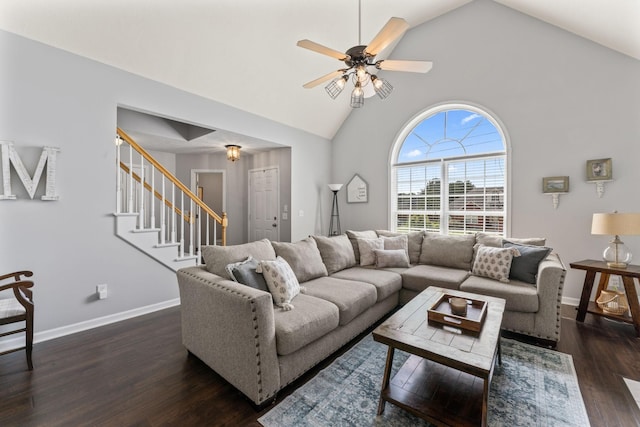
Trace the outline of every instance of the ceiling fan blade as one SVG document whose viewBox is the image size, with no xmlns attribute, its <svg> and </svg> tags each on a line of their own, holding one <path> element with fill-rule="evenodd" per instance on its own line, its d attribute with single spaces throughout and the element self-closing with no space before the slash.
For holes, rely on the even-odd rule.
<svg viewBox="0 0 640 427">
<path fill-rule="evenodd" d="M 319 78 L 309 82 L 303 85 L 304 88 L 312 88 L 320 84 L 333 78 L 336 78 L 343 74 L 344 70 L 338 70 L 327 74 Z"/>
<path fill-rule="evenodd" d="M 306 39 L 297 41 L 297 46 L 304 48 L 326 55 L 337 59 L 343 61 L 349 56 L 346 54 L 327 47 Z"/>
<path fill-rule="evenodd" d="M 376 62 L 376 67 L 382 70 L 395 71 L 400 71 L 421 73 L 425 73 L 431 70 L 434 62 L 428 61 L 421 61 L 399 60 L 384 60 Z"/>
<path fill-rule="evenodd" d="M 391 17 L 385 25 L 369 44 L 364 51 L 371 56 L 375 56 L 379 53 L 396 39 L 402 35 L 409 27 L 407 21 L 401 18 Z"/>
</svg>

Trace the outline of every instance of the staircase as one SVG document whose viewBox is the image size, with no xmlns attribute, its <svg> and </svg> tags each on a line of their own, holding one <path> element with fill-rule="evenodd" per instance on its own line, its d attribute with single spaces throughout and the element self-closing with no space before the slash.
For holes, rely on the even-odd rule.
<svg viewBox="0 0 640 427">
<path fill-rule="evenodd" d="M 117 128 L 116 147 L 117 180 L 116 185 L 116 235 L 156 260 L 174 271 L 184 267 L 197 265 L 202 262 L 201 249 L 203 245 L 215 245 L 218 240 L 216 223 L 221 227 L 221 244 L 226 246 L 226 230 L 228 222 L 225 213 L 218 215 L 199 199 L 182 183 L 125 133 Z"/>
</svg>

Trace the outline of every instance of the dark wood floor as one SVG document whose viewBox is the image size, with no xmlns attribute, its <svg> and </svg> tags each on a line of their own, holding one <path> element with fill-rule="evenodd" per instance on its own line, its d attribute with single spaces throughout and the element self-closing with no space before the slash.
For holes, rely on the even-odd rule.
<svg viewBox="0 0 640 427">
<path fill-rule="evenodd" d="M 37 344 L 34 349 L 34 372 L 27 371 L 24 352 L 14 353 L 0 357 L 0 426 L 258 426 L 257 418 L 269 409 L 257 412 L 243 396 L 195 357 L 189 355 L 181 345 L 179 307 L 166 310 L 66 337 Z M 636 338 L 632 326 L 613 322 L 588 315 L 585 324 L 576 323 L 574 307 L 563 307 L 562 339 L 557 350 L 572 354 L 584 399 L 592 426 L 640 426 L 640 412 L 623 382 L 623 377 L 640 381 L 640 339 Z M 331 361 L 326 361 L 293 385 L 298 386 Z M 290 387 L 280 394 L 278 402 L 294 388 Z"/>
</svg>

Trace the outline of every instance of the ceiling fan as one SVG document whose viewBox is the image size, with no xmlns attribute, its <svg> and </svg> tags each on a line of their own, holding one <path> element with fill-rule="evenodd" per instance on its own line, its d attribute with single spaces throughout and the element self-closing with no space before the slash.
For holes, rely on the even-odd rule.
<svg viewBox="0 0 640 427">
<path fill-rule="evenodd" d="M 333 79 L 325 88 L 328 94 L 334 99 L 341 93 L 350 77 L 353 79 L 354 87 L 351 97 L 351 108 L 360 108 L 364 103 L 364 92 L 363 87 L 371 82 L 376 93 L 382 99 L 386 98 L 393 90 L 393 86 L 386 80 L 377 76 L 369 71 L 370 67 L 380 70 L 426 73 L 432 68 L 433 63 L 429 61 L 385 60 L 375 61 L 375 56 L 403 34 L 410 26 L 403 18 L 392 17 L 368 45 L 360 45 L 352 47 L 343 53 L 306 39 L 297 42 L 297 46 L 311 50 L 334 58 L 344 62 L 346 67 L 327 74 L 303 85 L 304 88 L 312 88 L 326 81 Z"/>
</svg>

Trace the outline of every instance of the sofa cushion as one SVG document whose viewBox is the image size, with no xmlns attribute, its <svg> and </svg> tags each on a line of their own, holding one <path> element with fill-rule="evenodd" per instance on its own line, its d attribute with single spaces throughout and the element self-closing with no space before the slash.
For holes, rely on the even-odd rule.
<svg viewBox="0 0 640 427">
<path fill-rule="evenodd" d="M 383 300 L 394 293 L 399 292 L 402 287 L 402 279 L 400 274 L 385 270 L 378 270 L 373 268 L 353 267 L 336 273 L 331 277 L 347 280 L 370 283 L 376 287 L 377 297 L 378 302 Z"/>
<path fill-rule="evenodd" d="M 202 253 L 206 267 L 209 272 L 228 279 L 232 279 L 224 268 L 229 264 L 245 260 L 250 256 L 258 260 L 275 260 L 276 254 L 269 240 L 264 239 L 244 244 L 225 246 L 203 246 Z"/>
<path fill-rule="evenodd" d="M 263 274 L 256 272 L 259 262 L 252 257 L 250 256 L 244 261 L 230 264 L 226 266 L 226 271 L 231 277 L 233 281 L 258 289 L 269 292 L 269 290 Z"/>
<path fill-rule="evenodd" d="M 328 301 L 299 293 L 291 302 L 297 308 L 289 311 L 278 310 L 274 311 L 276 346 L 278 355 L 286 355 L 294 352 L 323 336 L 337 327 L 339 323 L 339 313 L 336 305 Z"/>
<path fill-rule="evenodd" d="M 502 282 L 508 283 L 510 270 L 514 255 L 520 256 L 518 251 L 512 248 L 500 248 L 481 245 L 478 249 L 475 258 L 472 270 L 472 274 L 498 280 Z"/>
<path fill-rule="evenodd" d="M 469 276 L 469 272 L 465 270 L 429 265 L 417 265 L 408 269 L 401 274 L 403 279 L 403 287 L 407 289 L 420 292 L 430 286 L 436 286 L 451 289 L 458 289 L 461 283 Z"/>
<path fill-rule="evenodd" d="M 503 246 L 506 248 L 514 248 L 518 250 L 521 255 L 513 260 L 510 271 L 510 278 L 532 284 L 536 284 L 536 279 L 540 262 L 546 258 L 552 250 L 551 248 L 545 247 L 526 245 L 522 245 L 505 241 Z"/>
<path fill-rule="evenodd" d="M 546 238 L 533 237 L 531 238 L 506 238 L 499 234 L 482 232 L 476 232 L 476 243 L 487 246 L 498 247 L 503 247 L 503 241 L 506 240 L 515 243 L 529 245 L 540 246 L 544 246 L 546 242 Z"/>
<path fill-rule="evenodd" d="M 473 249 L 475 242 L 475 235 L 471 234 L 461 235 L 443 235 L 436 233 L 432 233 L 426 232 L 424 236 L 420 258 L 419 257 L 420 264 L 424 264 L 455 268 L 470 271 L 472 266 Z"/>
<path fill-rule="evenodd" d="M 303 283 L 307 281 L 318 277 L 327 276 L 327 270 L 324 264 L 315 240 L 312 237 L 308 237 L 296 243 L 276 242 L 271 242 L 275 250 L 276 255 L 284 258 L 291 267 L 300 283 Z"/>
<path fill-rule="evenodd" d="M 339 311 L 339 325 L 345 325 L 372 306 L 376 303 L 377 297 L 376 287 L 369 283 L 340 279 L 333 277 L 321 277 L 305 283 L 305 294 L 326 300 L 336 305 Z"/>
<path fill-rule="evenodd" d="M 260 262 L 256 271 L 263 274 L 264 277 L 275 304 L 285 310 L 290 310 L 294 308 L 290 301 L 300 293 L 300 285 L 293 271 L 284 258 L 279 256 L 274 260 L 264 260 Z"/>
<path fill-rule="evenodd" d="M 358 238 L 363 238 L 374 239 L 378 237 L 377 233 L 373 230 L 361 231 L 357 231 L 347 230 L 346 233 L 352 245 L 354 251 L 354 255 L 356 260 L 356 264 L 359 265 L 360 261 L 360 256 L 359 247 L 357 241 Z"/>
<path fill-rule="evenodd" d="M 377 248 L 374 252 L 376 260 L 375 263 L 376 268 L 404 267 L 409 267 L 409 261 L 406 250 L 402 249 L 393 249 L 389 250 L 385 249 L 381 250 Z"/>
<path fill-rule="evenodd" d="M 512 280 L 507 284 L 494 280 L 482 277 L 475 276 L 471 276 L 461 284 L 460 290 L 483 295 L 502 298 L 506 300 L 505 310 L 511 311 L 535 313 L 539 308 L 539 300 L 535 287 L 520 281 Z M 509 327 L 509 325 L 503 324 L 503 327 Z"/>
<path fill-rule="evenodd" d="M 353 246 L 346 235 L 341 235 L 330 237 L 322 236 L 312 236 L 315 240 L 328 274 L 332 274 L 336 272 L 356 265 L 356 261 Z"/>
<path fill-rule="evenodd" d="M 424 233 L 425 232 L 419 231 L 407 233 L 408 239 L 408 244 L 409 260 L 411 264 L 418 264 L 420 256 Z M 376 230 L 377 236 L 386 237 L 392 237 L 400 235 L 405 235 L 404 233 L 394 232 L 386 230 Z"/>
<path fill-rule="evenodd" d="M 400 236 L 386 237 L 382 237 L 383 241 L 383 246 L 385 250 L 395 250 L 399 249 L 404 250 L 407 257 L 407 262 L 409 259 L 408 240 L 408 236 L 404 235 L 398 235 Z"/>
<path fill-rule="evenodd" d="M 376 238 L 372 239 L 358 238 L 357 241 L 359 249 L 360 255 L 360 266 L 375 265 L 375 255 L 374 250 L 379 249 L 384 249 L 384 243 L 383 238 Z"/>
</svg>

